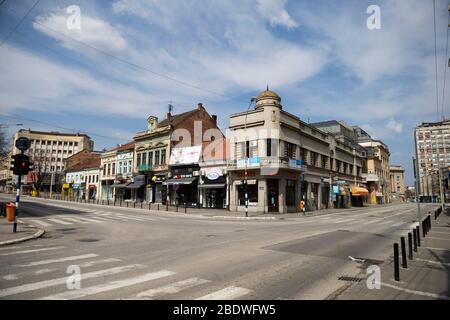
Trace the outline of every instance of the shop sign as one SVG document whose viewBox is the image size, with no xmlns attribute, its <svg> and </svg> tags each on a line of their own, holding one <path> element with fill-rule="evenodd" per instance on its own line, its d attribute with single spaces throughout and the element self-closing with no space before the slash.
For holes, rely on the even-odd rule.
<svg viewBox="0 0 450 320">
<path fill-rule="evenodd" d="M 206 176 L 209 180 L 216 180 L 222 175 L 219 172 L 215 171 L 211 171 L 207 173 Z"/>
<path fill-rule="evenodd" d="M 198 163 L 200 158 L 202 147 L 200 146 L 192 146 L 190 147 L 176 148 L 172 149 L 172 151 L 169 163 L 171 165 L 187 164 Z"/>
<path fill-rule="evenodd" d="M 69 189 L 70 188 L 70 184 L 69 183 L 65 183 L 64 185 L 63 183 L 63 188 L 65 189 Z"/>
<path fill-rule="evenodd" d="M 247 167 L 256 167 L 260 166 L 260 158 L 258 157 L 252 157 L 252 158 L 237 160 L 237 167 L 242 168 L 246 166 L 247 164 Z"/>
<path fill-rule="evenodd" d="M 301 168 L 302 166 L 302 160 L 289 159 L 289 167 L 294 168 Z"/>
<path fill-rule="evenodd" d="M 333 185 L 333 194 L 339 194 L 339 186 L 337 185 Z"/>
</svg>

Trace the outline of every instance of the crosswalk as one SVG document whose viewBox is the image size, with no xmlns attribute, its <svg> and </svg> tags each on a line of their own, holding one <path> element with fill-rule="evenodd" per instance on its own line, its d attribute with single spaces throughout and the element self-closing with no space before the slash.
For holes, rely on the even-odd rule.
<svg viewBox="0 0 450 320">
<path fill-rule="evenodd" d="M 139 222 L 160 221 L 167 220 L 166 218 L 157 216 L 134 215 L 100 210 L 81 209 L 82 213 L 80 214 L 62 214 L 38 217 L 23 217 L 19 219 L 19 222 L 28 223 L 45 228 L 49 228 L 61 226 L 69 226 L 90 224 L 101 224 L 109 222 Z"/>
<path fill-rule="evenodd" d="M 334 225 L 332 224 L 351 226 L 372 227 L 370 228 L 383 227 L 398 227 L 406 224 L 408 222 L 402 221 L 396 221 L 384 218 L 376 217 L 370 217 L 372 218 L 355 216 L 351 217 L 346 217 L 338 216 L 329 215 L 325 216 L 320 216 L 316 218 L 310 219 L 306 219 L 298 223 L 303 224 L 313 224 L 311 223 L 325 224 Z"/>
<path fill-rule="evenodd" d="M 239 299 L 245 299 L 253 290 L 239 285 L 203 278 L 191 273 L 187 274 L 180 273 L 172 268 L 165 268 L 154 270 L 145 264 L 132 262 L 116 257 L 103 257 L 95 253 L 88 252 L 82 254 L 45 259 L 17 264 L 13 264 L 14 273 L 6 274 L 0 274 L 0 299 L 28 299 L 51 300 L 94 299 L 119 299 L 132 300 L 165 299 L 226 300 Z M 78 266 L 81 271 L 80 286 L 75 289 L 71 289 L 68 284 L 71 273 L 67 273 L 66 267 L 70 266 Z M 21 252 L 24 259 L 32 259 L 37 256 L 28 254 L 37 248 L 31 246 L 16 248 L 5 253 Z M 44 247 L 39 249 L 59 250 L 64 255 L 66 248 Z"/>
</svg>

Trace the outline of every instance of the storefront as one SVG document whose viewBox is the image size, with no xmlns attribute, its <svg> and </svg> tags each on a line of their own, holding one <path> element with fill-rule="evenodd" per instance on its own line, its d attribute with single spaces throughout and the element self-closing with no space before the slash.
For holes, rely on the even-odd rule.
<svg viewBox="0 0 450 320">
<path fill-rule="evenodd" d="M 122 201 L 131 200 L 131 189 L 129 189 L 125 188 L 132 182 L 122 181 L 115 181 L 115 182 L 111 187 L 113 188 L 114 192 L 114 197 L 115 201 Z"/>
<path fill-rule="evenodd" d="M 72 194 L 72 183 L 64 183 L 62 186 L 62 198 L 65 199 L 72 199 L 73 195 Z"/>
<path fill-rule="evenodd" d="M 333 203 L 335 208 L 348 208 L 350 204 L 351 193 L 349 184 L 345 181 L 337 181 L 333 184 L 332 188 L 333 198 Z"/>
<path fill-rule="evenodd" d="M 97 186 L 94 184 L 90 184 L 88 187 L 88 199 L 93 200 L 95 200 L 97 195 Z"/>
<path fill-rule="evenodd" d="M 131 199 L 132 199 L 136 202 L 144 202 L 146 198 L 145 195 L 145 188 L 144 188 L 146 181 L 145 182 L 146 178 L 145 175 L 138 175 L 133 178 L 133 182 L 127 185 L 126 188 L 130 190 L 131 192 Z"/>
<path fill-rule="evenodd" d="M 226 169 L 221 167 L 217 167 L 215 168 L 208 168 L 202 169 L 202 174 L 199 186 L 198 184 L 200 206 L 204 208 L 217 208 L 222 209 L 227 208 L 228 204 L 227 197 L 227 177 L 223 173 Z"/>
<path fill-rule="evenodd" d="M 352 206 L 355 206 L 362 207 L 367 200 L 368 195 L 369 197 L 369 192 L 366 187 L 360 186 L 356 186 L 358 187 L 352 187 L 351 190 L 351 202 Z"/>
<path fill-rule="evenodd" d="M 151 177 L 147 179 L 147 194 L 146 198 L 149 203 L 157 203 L 165 205 L 167 198 L 167 186 L 164 184 L 167 179 L 166 174 L 156 174 L 151 176 Z"/>
<path fill-rule="evenodd" d="M 169 200 L 170 205 L 174 206 L 178 205 L 181 206 L 194 207 L 198 207 L 198 177 L 189 176 L 189 174 L 184 174 L 182 175 L 177 175 L 173 178 L 167 180 L 164 184 L 168 187 L 169 193 Z"/>
<path fill-rule="evenodd" d="M 114 184 L 114 180 L 102 180 L 101 183 L 101 200 L 106 200 L 104 201 L 112 200 L 113 198 L 113 190 L 112 185 Z"/>
</svg>

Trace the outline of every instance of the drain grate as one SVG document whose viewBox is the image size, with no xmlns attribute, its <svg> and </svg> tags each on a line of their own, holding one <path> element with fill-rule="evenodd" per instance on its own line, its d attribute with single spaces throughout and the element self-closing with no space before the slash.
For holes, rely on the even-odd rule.
<svg viewBox="0 0 450 320">
<path fill-rule="evenodd" d="M 360 282 L 364 279 L 359 277 L 344 276 L 340 276 L 338 279 L 338 280 L 352 282 Z"/>
</svg>

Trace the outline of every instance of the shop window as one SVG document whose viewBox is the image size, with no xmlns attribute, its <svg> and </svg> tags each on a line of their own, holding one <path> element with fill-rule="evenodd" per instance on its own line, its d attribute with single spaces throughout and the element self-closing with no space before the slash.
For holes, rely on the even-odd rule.
<svg viewBox="0 0 450 320">
<path fill-rule="evenodd" d="M 112 163 L 112 173 L 114 176 L 115 172 L 115 163 Z"/>
<path fill-rule="evenodd" d="M 284 156 L 291 159 L 296 159 L 296 146 L 293 144 L 285 141 Z"/>
<path fill-rule="evenodd" d="M 162 150 L 161 151 L 161 159 L 160 163 L 163 165 L 166 164 L 166 150 L 164 149 Z"/>
<path fill-rule="evenodd" d="M 155 152 L 155 166 L 159 166 L 160 164 L 160 151 L 158 150 L 156 151 Z"/>
<path fill-rule="evenodd" d="M 154 166 L 153 165 L 153 151 L 150 151 L 148 154 L 148 162 L 150 167 Z"/>
<path fill-rule="evenodd" d="M 147 164 L 147 153 L 145 152 L 143 153 L 142 154 L 142 163 L 143 165 Z"/>
<path fill-rule="evenodd" d="M 138 153 L 137 156 L 137 167 L 139 167 L 140 166 L 142 162 L 141 161 L 142 154 L 140 153 Z"/>
<path fill-rule="evenodd" d="M 253 185 L 247 185 L 247 187 L 248 199 L 249 203 L 258 203 L 258 189 L 257 184 Z M 239 205 L 241 206 L 245 206 L 245 186 L 243 185 L 239 185 L 238 188 L 238 195 Z"/>
<path fill-rule="evenodd" d="M 286 183 L 286 206 L 295 206 L 295 180 L 287 180 Z"/>
</svg>

